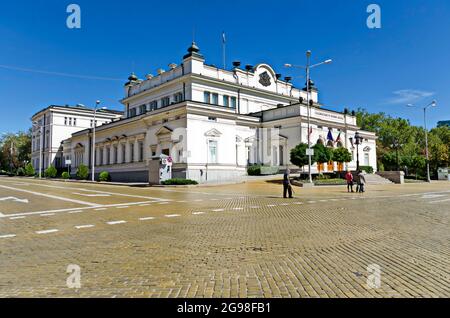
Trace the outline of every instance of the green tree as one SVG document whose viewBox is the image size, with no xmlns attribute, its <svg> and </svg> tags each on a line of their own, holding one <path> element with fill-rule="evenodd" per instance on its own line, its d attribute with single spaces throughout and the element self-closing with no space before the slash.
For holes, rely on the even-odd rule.
<svg viewBox="0 0 450 318">
<path fill-rule="evenodd" d="M 300 144 L 293 148 L 290 152 L 290 159 L 291 163 L 301 168 L 309 164 L 309 159 L 307 154 L 306 153 L 307 148 L 308 150 L 308 145 L 304 143 L 300 143 Z M 314 164 L 315 162 L 314 156 L 312 156 L 311 159 L 312 160 L 311 164 Z"/>
<path fill-rule="evenodd" d="M 333 151 L 332 160 L 339 163 L 347 163 L 352 161 L 352 156 L 349 150 L 343 147 L 339 147 Z"/>
<path fill-rule="evenodd" d="M 326 163 L 332 160 L 333 156 L 333 151 L 331 148 L 325 147 L 323 144 L 319 143 L 313 147 L 314 151 L 314 161 L 320 164 Z"/>
<path fill-rule="evenodd" d="M 21 167 L 25 167 L 26 163 L 31 160 L 31 131 L 26 132 L 12 133 L 5 134 L 1 137 L 0 142 L 0 150 L 1 154 L 0 159 L 1 168 L 6 170 L 10 169 L 14 171 Z"/>
</svg>

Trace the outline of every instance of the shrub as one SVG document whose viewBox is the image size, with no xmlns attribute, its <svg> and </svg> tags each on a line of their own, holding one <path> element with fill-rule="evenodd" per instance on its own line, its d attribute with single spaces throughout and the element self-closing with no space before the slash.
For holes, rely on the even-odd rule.
<svg viewBox="0 0 450 318">
<path fill-rule="evenodd" d="M 87 180 L 89 175 L 89 171 L 88 167 L 82 164 L 78 167 L 76 174 L 77 178 L 81 180 Z"/>
<path fill-rule="evenodd" d="M 66 171 L 61 174 L 62 179 L 70 179 L 70 174 Z"/>
<path fill-rule="evenodd" d="M 34 168 L 32 164 L 30 163 L 28 163 L 25 168 L 25 174 L 28 176 L 34 176 L 36 173 Z"/>
<path fill-rule="evenodd" d="M 17 169 L 16 174 L 18 176 L 25 176 L 25 169 L 21 167 Z"/>
<path fill-rule="evenodd" d="M 169 179 L 165 181 L 162 181 L 161 184 L 166 185 L 197 185 L 198 183 L 197 181 L 189 179 L 173 178 L 174 179 Z"/>
<path fill-rule="evenodd" d="M 50 178 L 55 178 L 57 175 L 57 171 L 55 167 L 51 165 L 45 170 L 45 177 Z"/>
<path fill-rule="evenodd" d="M 360 168 L 359 166 L 360 170 L 364 171 L 369 174 L 373 174 L 374 172 L 374 171 L 373 167 L 369 166 L 360 166 Z"/>
<path fill-rule="evenodd" d="M 110 181 L 110 176 L 109 172 L 105 171 L 102 171 L 99 175 L 99 181 L 104 181 L 102 182 Z"/>
<path fill-rule="evenodd" d="M 248 166 L 247 171 L 248 175 L 253 176 L 257 176 L 261 175 L 261 166 L 259 165 L 250 165 L 252 166 Z"/>
</svg>

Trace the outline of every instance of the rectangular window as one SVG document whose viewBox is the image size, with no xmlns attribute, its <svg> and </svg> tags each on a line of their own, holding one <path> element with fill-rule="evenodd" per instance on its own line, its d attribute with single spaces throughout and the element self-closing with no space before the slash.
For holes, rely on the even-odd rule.
<svg viewBox="0 0 450 318">
<path fill-rule="evenodd" d="M 213 93 L 212 96 L 212 104 L 217 105 L 219 104 L 218 99 L 218 95 L 217 93 Z"/>
<path fill-rule="evenodd" d="M 211 103 L 210 96 L 211 95 L 210 92 L 206 92 L 205 90 L 204 95 L 204 103 L 210 104 Z"/>
<path fill-rule="evenodd" d="M 68 118 L 66 117 L 64 117 L 64 125 L 66 125 L 67 127 L 68 122 Z"/>
<path fill-rule="evenodd" d="M 168 97 L 164 97 L 163 99 L 162 97 L 161 104 L 162 102 L 162 107 L 166 107 L 169 106 L 170 102 L 170 98 Z"/>
<path fill-rule="evenodd" d="M 111 163 L 110 160 L 110 149 L 108 146 L 106 149 L 106 160 L 105 164 L 108 165 Z"/>
<path fill-rule="evenodd" d="M 131 143 L 130 146 L 130 162 L 134 162 L 134 143 Z"/>
<path fill-rule="evenodd" d="M 114 146 L 113 151 L 114 160 L 114 164 L 117 164 L 118 162 L 118 150 L 117 146 Z"/>
<path fill-rule="evenodd" d="M 150 109 L 151 111 L 156 110 L 158 105 L 157 101 L 152 101 L 150 104 Z"/>
<path fill-rule="evenodd" d="M 228 107 L 229 107 L 229 96 L 225 95 L 223 97 L 223 106 Z"/>
<path fill-rule="evenodd" d="M 143 162 L 144 158 L 144 144 L 142 141 L 138 143 L 139 145 L 139 162 Z"/>
<path fill-rule="evenodd" d="M 73 121 L 73 125 L 76 126 L 76 118 L 74 118 Z"/>
<path fill-rule="evenodd" d="M 209 144 L 209 163 L 217 163 L 217 141 L 210 140 L 208 144 Z"/>
<path fill-rule="evenodd" d="M 174 99 L 176 103 L 182 102 L 183 100 L 183 95 L 182 93 L 178 93 L 174 95 Z"/>
<path fill-rule="evenodd" d="M 216 123 L 217 119 L 216 117 L 208 117 L 208 120 L 211 121 L 215 121 Z"/>
<path fill-rule="evenodd" d="M 136 116 L 136 108 L 132 108 L 130 111 L 130 117 L 132 117 Z"/>
<path fill-rule="evenodd" d="M 235 109 L 237 105 L 237 101 L 236 97 L 231 97 L 231 108 Z"/>
<path fill-rule="evenodd" d="M 140 114 L 145 114 L 146 112 L 146 105 L 141 105 L 139 111 Z"/>
<path fill-rule="evenodd" d="M 103 165 L 103 153 L 104 149 L 102 148 L 100 148 L 99 151 L 99 165 Z"/>
<path fill-rule="evenodd" d="M 122 153 L 122 163 L 125 163 L 126 161 L 126 145 L 124 144 L 121 145 Z"/>
<path fill-rule="evenodd" d="M 72 126 L 72 119 L 73 118 L 69 117 L 69 126 Z"/>
</svg>

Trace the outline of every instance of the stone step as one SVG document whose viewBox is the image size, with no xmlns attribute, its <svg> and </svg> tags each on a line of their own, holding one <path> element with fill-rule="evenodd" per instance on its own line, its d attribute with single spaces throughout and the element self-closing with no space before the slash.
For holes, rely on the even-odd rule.
<svg viewBox="0 0 450 318">
<path fill-rule="evenodd" d="M 378 185 L 389 184 L 393 184 L 393 182 L 378 175 L 374 174 L 366 174 L 365 176 L 364 174 L 367 184 L 370 185 Z"/>
</svg>

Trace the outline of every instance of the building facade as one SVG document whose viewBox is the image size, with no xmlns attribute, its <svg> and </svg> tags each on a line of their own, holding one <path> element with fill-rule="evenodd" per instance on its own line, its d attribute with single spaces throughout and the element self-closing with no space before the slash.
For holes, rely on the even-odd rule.
<svg viewBox="0 0 450 318">
<path fill-rule="evenodd" d="M 94 111 L 81 105 L 77 106 L 63 106 L 51 105 L 32 116 L 32 164 L 37 170 L 40 166 L 40 160 L 42 160 L 41 168 L 45 169 L 52 165 L 61 169 L 65 164 L 65 158 L 62 157 L 62 142 L 71 137 L 73 133 L 92 127 L 93 123 Z M 101 109 L 96 111 L 96 118 L 97 126 L 108 123 L 123 116 L 123 112 L 121 112 Z"/>
<path fill-rule="evenodd" d="M 224 70 L 207 64 L 194 42 L 179 65 L 170 64 L 168 70 L 159 69 L 156 76 L 149 74 L 142 81 L 132 74 L 125 85 L 125 95 L 121 102 L 124 107 L 124 117 L 96 128 L 95 148 L 96 172 L 108 171 L 114 181 L 134 181 L 147 182 L 149 177 L 149 160 L 164 153 L 173 159 L 173 177 L 193 179 L 201 183 L 207 182 L 236 180 L 245 175 L 247 166 L 251 164 L 261 164 L 296 170 L 300 169 L 290 163 L 290 150 L 300 143 L 308 141 L 308 109 L 310 112 L 311 144 L 322 143 L 330 147 L 347 147 L 353 154 L 353 159 L 347 168 L 356 169 L 356 148 L 348 141 L 358 130 L 363 137 L 363 143 L 359 147 L 360 164 L 370 166 L 376 170 L 376 137 L 373 133 L 360 131 L 356 124 L 356 116 L 324 109 L 318 99 L 318 91 L 311 82 L 310 107 L 308 107 L 306 89 L 296 89 L 288 78 L 282 79 L 269 64 L 247 65 L 243 70 L 237 62 L 232 70 Z M 63 157 L 71 158 L 74 169 L 82 163 L 91 168 L 93 130 L 89 128 L 72 133 L 71 137 L 63 143 Z M 313 165 L 313 172 L 329 172 L 345 169 L 336 163 L 331 162 L 323 166 Z"/>
</svg>

